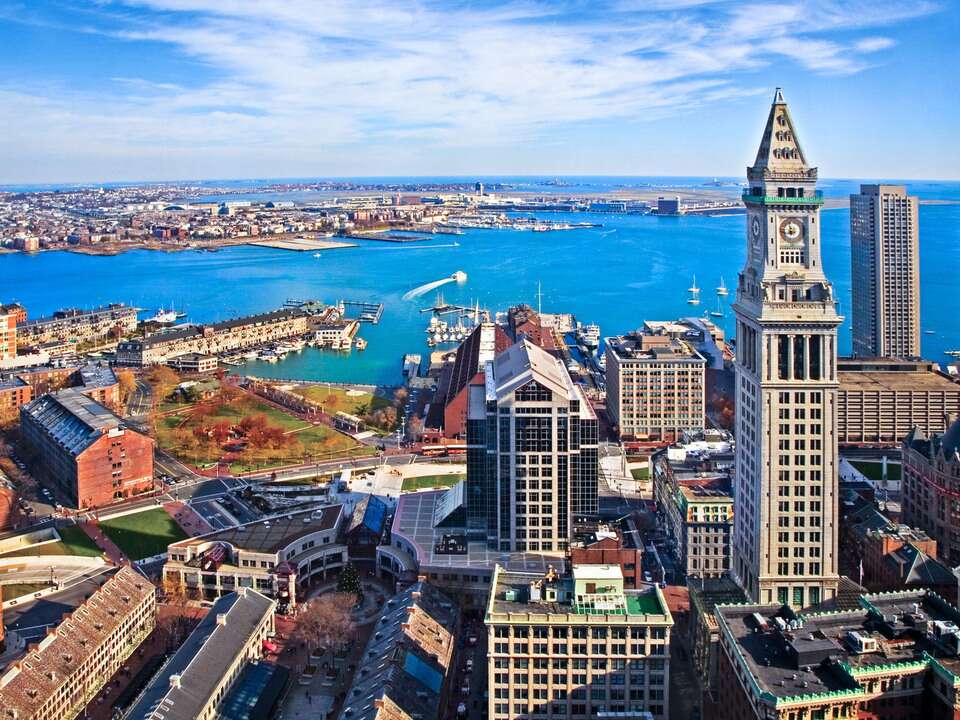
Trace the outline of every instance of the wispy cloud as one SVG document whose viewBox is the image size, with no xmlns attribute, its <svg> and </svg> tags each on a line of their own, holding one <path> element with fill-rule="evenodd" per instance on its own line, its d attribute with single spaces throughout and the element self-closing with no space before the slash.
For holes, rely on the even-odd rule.
<svg viewBox="0 0 960 720">
<path fill-rule="evenodd" d="M 0 111 L 18 116 L 8 137 L 20 142 L 64 143 L 63 152 L 75 151 L 79 137 L 86 152 L 179 155 L 207 149 L 309 154 L 319 157 L 331 148 L 358 143 L 429 141 L 431 146 L 511 145 L 543 138 L 548 129 L 623 118 L 651 119 L 757 92 L 748 73 L 785 61 L 822 74 L 853 74 L 876 62 L 895 39 L 877 34 L 903 20 L 937 10 L 930 3 L 905 4 L 891 1 L 799 0 L 780 2 L 705 0 L 612 0 L 607 3 L 557 3 L 546 0 L 510 0 L 486 5 L 464 1 L 332 0 L 104 0 L 73 7 L 83 15 L 82 29 L 174 54 L 205 66 L 213 78 L 199 85 L 189 78 L 141 79 L 131 67 L 120 68 L 112 84 L 95 93 L 73 91 L 65 84 L 36 88 L 20 87 L 8 79 L 0 98 Z M 64 23 L 32 12 L 20 21 Z"/>
</svg>

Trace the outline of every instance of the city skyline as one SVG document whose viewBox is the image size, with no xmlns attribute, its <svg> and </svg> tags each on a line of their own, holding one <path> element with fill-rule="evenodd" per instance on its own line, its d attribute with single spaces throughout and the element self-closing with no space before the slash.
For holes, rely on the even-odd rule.
<svg viewBox="0 0 960 720">
<path fill-rule="evenodd" d="M 822 159 L 822 177 L 949 179 L 959 177 L 960 160 L 948 135 L 958 100 L 946 92 L 951 21 L 959 11 L 948 3 L 864 4 L 831 0 L 805 5 L 667 0 L 639 5 L 621 1 L 595 6 L 518 3 L 398 6 L 371 2 L 350 5 L 261 2 L 214 3 L 207 0 L 126 0 L 101 3 L 36 3 L 0 12 L 1 62 L 7 79 L 0 89 L 0 100 L 12 120 L 2 148 L 8 160 L 0 183 L 151 181 L 191 178 L 440 175 L 666 175 L 739 176 L 748 159 L 741 151 L 760 130 L 743 121 L 774 86 L 783 86 L 810 128 L 810 154 Z"/>
</svg>

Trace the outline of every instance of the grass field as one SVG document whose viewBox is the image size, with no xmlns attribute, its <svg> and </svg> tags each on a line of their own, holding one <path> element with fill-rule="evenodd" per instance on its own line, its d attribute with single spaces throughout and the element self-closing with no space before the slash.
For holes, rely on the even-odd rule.
<svg viewBox="0 0 960 720">
<path fill-rule="evenodd" d="M 878 481 L 882 480 L 883 470 L 881 461 L 865 461 L 857 460 L 849 462 L 853 467 L 862 473 L 870 480 Z M 897 481 L 901 480 L 902 468 L 901 464 L 887 463 L 887 479 L 890 481 Z"/>
<path fill-rule="evenodd" d="M 48 584 L 32 583 L 22 583 L 20 584 L 11 584 L 3 586 L 3 597 L 4 601 L 25 596 L 31 595 L 52 586 Z"/>
<path fill-rule="evenodd" d="M 418 477 L 404 478 L 401 491 L 405 492 L 442 487 L 449 487 L 464 479 L 466 475 L 458 474 L 444 474 L 440 475 L 429 475 Z"/>
<path fill-rule="evenodd" d="M 230 466 L 230 472 L 238 473 L 353 454 L 357 456 L 376 452 L 327 426 L 316 426 L 249 396 L 241 396 L 229 403 L 220 405 L 213 414 L 200 419 L 190 417 L 188 412 L 163 417 L 158 420 L 156 430 L 158 446 L 175 454 L 180 460 L 193 465 L 202 466 L 216 462 L 226 452 L 211 444 L 205 447 L 197 444 L 191 436 L 193 429 L 201 422 L 208 426 L 224 421 L 235 424 L 247 416 L 264 415 L 270 426 L 283 428 L 294 440 L 287 448 L 264 450 L 247 448 L 233 454 L 236 459 Z"/>
<path fill-rule="evenodd" d="M 90 557 L 100 557 L 103 553 L 94 542 L 79 526 L 67 526 L 57 530 L 61 537 L 61 541 L 47 543 L 9 552 L 3 557 L 25 556 L 30 557 L 60 555 L 68 555 Z"/>
<path fill-rule="evenodd" d="M 366 415 L 391 404 L 388 399 L 365 392 L 361 394 L 344 388 L 319 385 L 304 385 L 293 388 L 294 392 L 312 401 L 323 405 L 324 411 L 329 414 L 344 412 L 360 416 Z"/>
<path fill-rule="evenodd" d="M 160 507 L 152 510 L 122 516 L 102 521 L 100 527 L 106 536 L 111 540 L 132 560 L 137 560 L 167 552 L 167 547 L 170 543 L 187 538 L 185 533 L 168 513 Z"/>
<path fill-rule="evenodd" d="M 646 481 L 650 479 L 650 472 L 649 467 L 644 467 L 640 468 L 634 468 L 630 470 L 632 476 L 634 480 L 639 481 Z"/>
</svg>

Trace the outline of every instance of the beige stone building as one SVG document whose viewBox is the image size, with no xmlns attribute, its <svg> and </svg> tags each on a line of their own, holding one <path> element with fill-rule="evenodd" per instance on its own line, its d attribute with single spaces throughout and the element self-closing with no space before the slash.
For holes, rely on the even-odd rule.
<svg viewBox="0 0 960 720">
<path fill-rule="evenodd" d="M 705 420 L 705 376 L 706 360 L 692 345 L 670 331 L 672 325 L 660 323 L 655 331 L 643 331 L 621 336 L 606 338 L 606 369 L 607 407 L 611 423 L 616 425 L 621 438 L 669 443 L 675 441 L 684 430 L 703 429 Z M 677 326 L 682 333 L 690 330 L 685 326 Z"/>
<path fill-rule="evenodd" d="M 918 197 L 907 196 L 905 186 L 864 184 L 859 194 L 850 195 L 850 211 L 853 315 L 852 319 L 854 355 L 864 357 L 888 357 L 913 358 L 921 356 Z"/>
<path fill-rule="evenodd" d="M 75 611 L 65 616 L 38 645 L 33 646 L 23 658 L 9 667 L 0 679 L 0 707 L 3 717 L 12 720 L 60 720 L 77 716 L 152 631 L 156 621 L 156 589 L 147 579 L 129 567 L 123 567 Z"/>
<path fill-rule="evenodd" d="M 498 566 L 494 570 L 485 620 L 488 634 L 488 715 L 491 720 L 538 717 L 572 720 L 600 717 L 666 718 L 669 712 L 669 639 L 673 620 L 660 589 L 653 585 L 635 590 L 625 590 L 620 565 L 575 565 L 569 577 L 559 577 L 554 573 L 509 572 Z"/>
<path fill-rule="evenodd" d="M 838 585 L 836 534 L 837 458 L 837 328 L 841 322 L 832 286 L 823 271 L 820 249 L 820 222 L 821 194 L 816 191 L 817 169 L 809 167 L 781 90 L 777 89 L 754 165 L 746 170 L 749 186 L 742 197 L 746 207 L 747 261 L 739 277 L 734 309 L 737 323 L 736 394 L 737 437 L 735 487 L 734 575 L 750 597 L 759 603 L 777 602 L 803 608 L 835 597 Z"/>
<path fill-rule="evenodd" d="M 927 434 L 945 432 L 951 417 L 960 416 L 960 383 L 941 371 L 935 363 L 927 361 L 878 358 L 841 358 L 838 362 L 839 391 L 838 396 L 838 441 L 842 444 L 900 443 L 914 427 Z"/>
<path fill-rule="evenodd" d="M 37 346 L 61 342 L 75 344 L 102 342 L 112 338 L 117 339 L 137 329 L 137 309 L 120 303 L 113 303 L 93 310 L 69 309 L 58 310 L 49 316 L 37 318 L 17 325 L 17 344 L 23 346 Z"/>
</svg>

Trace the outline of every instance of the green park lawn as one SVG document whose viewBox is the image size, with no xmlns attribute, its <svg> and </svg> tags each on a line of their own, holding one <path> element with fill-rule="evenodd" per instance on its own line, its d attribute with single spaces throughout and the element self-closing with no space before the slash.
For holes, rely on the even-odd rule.
<svg viewBox="0 0 960 720">
<path fill-rule="evenodd" d="M 440 475 L 429 475 L 417 477 L 404 478 L 402 485 L 401 492 L 410 492 L 418 490 L 442 487 L 451 487 L 466 477 L 462 474 L 442 474 Z"/>
<path fill-rule="evenodd" d="M 632 476 L 634 480 L 639 481 L 646 481 L 650 479 L 650 472 L 649 467 L 643 467 L 639 468 L 634 468 L 630 470 Z"/>
<path fill-rule="evenodd" d="M 854 460 L 849 462 L 853 467 L 862 473 L 870 480 L 878 481 L 882 480 L 883 470 L 882 463 L 878 461 L 870 461 Z M 887 479 L 890 481 L 899 481 L 901 478 L 902 464 L 888 462 L 887 467 Z"/>
<path fill-rule="evenodd" d="M 68 555 L 90 557 L 100 557 L 103 553 L 94 542 L 80 527 L 72 525 L 57 529 L 62 540 L 25 548 L 7 553 L 3 557 L 25 556 L 38 557 L 36 556 Z"/>
<path fill-rule="evenodd" d="M 3 585 L 3 597 L 4 601 L 22 597 L 33 594 L 51 587 L 50 584 L 32 583 L 22 583 L 18 584 Z"/>
<path fill-rule="evenodd" d="M 346 388 L 320 385 L 304 385 L 293 388 L 294 392 L 314 402 L 322 405 L 326 413 L 331 414 L 338 412 L 344 412 L 359 416 L 363 416 L 390 405 L 390 401 L 386 398 L 366 392 L 359 394 Z"/>
<path fill-rule="evenodd" d="M 122 516 L 102 521 L 100 527 L 104 534 L 118 546 L 130 560 L 138 560 L 166 552 L 169 544 L 188 537 L 174 520 L 162 507 L 150 510 Z"/>
<path fill-rule="evenodd" d="M 235 459 L 230 466 L 230 472 L 240 473 L 299 463 L 332 459 L 339 457 L 372 454 L 374 450 L 327 426 L 313 425 L 268 404 L 247 396 L 242 396 L 230 402 L 219 405 L 213 414 L 200 418 L 191 417 L 188 410 L 178 414 L 161 417 L 156 424 L 158 446 L 171 452 L 182 461 L 195 466 L 209 466 L 227 452 L 211 444 L 205 447 L 199 446 L 188 437 L 199 423 L 210 426 L 223 421 L 236 425 L 245 417 L 263 415 L 270 426 L 283 428 L 296 442 L 291 447 L 272 450 L 245 448 L 233 454 Z"/>
</svg>

